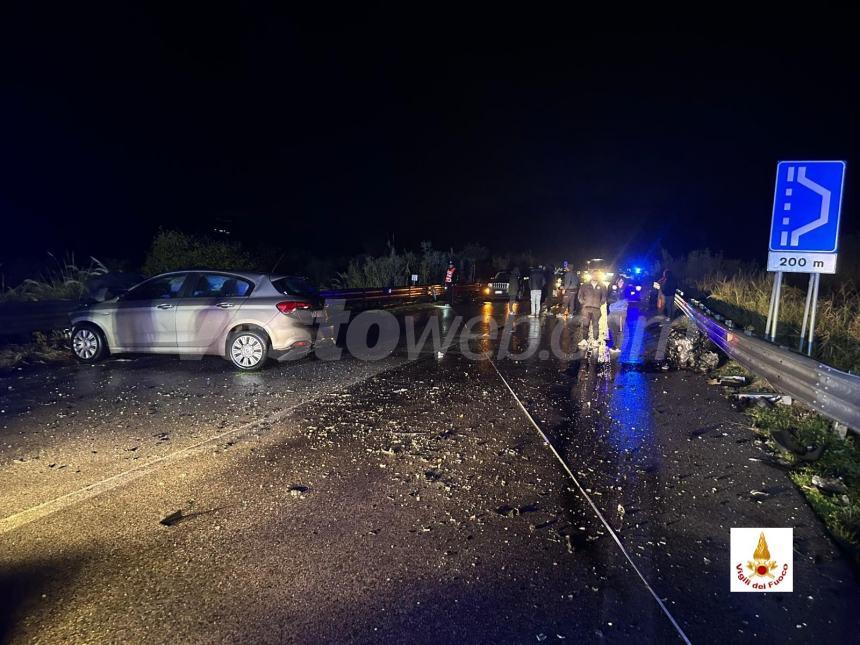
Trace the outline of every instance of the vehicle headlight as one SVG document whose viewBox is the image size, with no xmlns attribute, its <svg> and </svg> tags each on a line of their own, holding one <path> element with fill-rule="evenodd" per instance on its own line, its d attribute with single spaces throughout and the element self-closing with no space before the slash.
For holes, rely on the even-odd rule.
<svg viewBox="0 0 860 645">
<path fill-rule="evenodd" d="M 635 288 L 635 289 L 637 292 L 642 290 L 642 286 L 641 285 L 637 285 Z"/>
<path fill-rule="evenodd" d="M 492 283 L 488 283 L 487 286 L 488 287 L 492 287 Z"/>
<path fill-rule="evenodd" d="M 490 288 L 488 285 L 488 287 L 484 289 L 484 293 L 487 294 L 491 293 L 490 292 Z"/>
</svg>

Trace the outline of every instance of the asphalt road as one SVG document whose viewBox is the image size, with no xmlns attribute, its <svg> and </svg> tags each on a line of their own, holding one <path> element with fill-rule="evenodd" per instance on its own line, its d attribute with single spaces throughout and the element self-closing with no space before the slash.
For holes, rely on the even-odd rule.
<svg viewBox="0 0 860 645">
<path fill-rule="evenodd" d="M 460 343 L 442 357 L 427 351 L 410 361 L 402 343 L 391 357 L 375 362 L 303 360 L 252 374 L 237 374 L 223 360 L 183 361 L 165 356 L 115 359 L 95 367 L 36 368 L 0 379 L 0 642 L 556 642 L 682 642 L 677 632 L 596 515 L 549 451 L 488 361 L 468 360 Z M 497 367 L 565 459 L 667 609 L 692 642 L 849 640 L 859 591 L 852 573 L 784 472 L 768 464 L 740 412 L 699 374 L 653 371 L 636 355 L 609 363 L 542 359 L 538 352 L 528 360 L 497 360 Z M 794 593 L 729 594 L 729 527 L 790 526 L 795 528 Z M 520 350 L 533 338 L 545 349 L 557 324 L 561 345 L 571 347 L 580 337 L 564 320 L 520 318 L 511 343 Z M 483 336 L 492 321 L 504 324 L 503 306 L 459 305 L 455 314 L 478 315 L 472 349 L 494 348 L 499 341 Z M 445 332 L 455 312 L 436 307 L 419 311 L 418 327 L 436 318 Z M 169 527 L 159 521 L 179 509 L 183 515 Z"/>
</svg>

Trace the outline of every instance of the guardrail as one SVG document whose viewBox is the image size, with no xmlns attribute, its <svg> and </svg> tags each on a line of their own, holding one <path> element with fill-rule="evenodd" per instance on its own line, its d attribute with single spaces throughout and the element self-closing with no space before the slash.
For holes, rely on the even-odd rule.
<svg viewBox="0 0 860 645">
<path fill-rule="evenodd" d="M 325 300 L 336 299 L 344 300 L 350 304 L 368 307 L 399 303 L 406 303 L 437 299 L 443 297 L 445 293 L 444 285 L 439 284 L 433 285 L 420 285 L 405 287 L 354 289 L 330 290 L 321 291 L 319 295 Z M 479 291 L 481 284 L 456 284 L 454 288 L 456 297 L 473 293 Z"/>
<path fill-rule="evenodd" d="M 23 302 L 12 302 L 0 304 L 0 337 L 29 337 L 33 331 L 49 331 L 55 329 L 62 329 L 68 326 L 70 313 L 81 305 L 76 301 L 57 301 Z"/>
<path fill-rule="evenodd" d="M 721 350 L 745 368 L 767 380 L 775 389 L 800 401 L 821 414 L 846 426 L 856 432 L 860 432 L 860 376 L 841 371 L 802 354 L 751 335 L 716 319 L 714 314 L 702 303 L 694 299 L 686 300 L 681 293 L 676 292 L 675 304 Z"/>
</svg>

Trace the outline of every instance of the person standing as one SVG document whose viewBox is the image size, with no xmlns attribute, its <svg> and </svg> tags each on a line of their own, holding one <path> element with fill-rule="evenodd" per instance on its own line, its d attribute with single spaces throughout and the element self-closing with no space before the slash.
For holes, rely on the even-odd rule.
<svg viewBox="0 0 860 645">
<path fill-rule="evenodd" d="M 509 303 L 509 312 L 514 313 L 516 308 L 520 287 L 520 277 L 521 279 L 519 268 L 514 266 L 509 275 L 508 287 Z"/>
<path fill-rule="evenodd" d="M 576 274 L 566 262 L 562 287 L 563 289 L 563 303 L 562 305 L 563 315 L 569 316 L 574 314 L 576 300 L 579 284 L 578 276 Z"/>
<path fill-rule="evenodd" d="M 444 286 L 446 293 L 449 306 L 453 307 L 454 301 L 454 286 L 458 280 L 458 273 L 453 261 L 451 259 L 448 264 L 448 268 L 446 271 L 444 282 Z"/>
<path fill-rule="evenodd" d="M 577 299 L 582 308 L 582 329 L 583 341 L 588 342 L 588 332 L 590 322 L 594 339 L 595 342 L 599 341 L 600 336 L 599 327 L 599 323 L 601 315 L 601 308 L 607 301 L 606 288 L 598 280 L 596 276 L 592 276 L 590 281 L 579 288 Z"/>
<path fill-rule="evenodd" d="M 667 268 L 659 281 L 660 287 L 660 293 L 658 297 L 658 305 L 659 313 L 665 316 L 667 321 L 671 320 L 672 313 L 674 312 L 674 305 L 675 293 L 677 286 L 672 272 Z"/>
<path fill-rule="evenodd" d="M 544 309 L 548 314 L 555 303 L 555 298 L 556 282 L 553 265 L 544 266 L 544 273 L 545 281 L 543 297 Z"/>
<path fill-rule="evenodd" d="M 531 300 L 531 315 L 536 317 L 540 315 L 541 303 L 541 296 L 546 282 L 543 267 L 535 267 L 531 269 L 529 277 L 529 285 Z"/>
<path fill-rule="evenodd" d="M 608 310 L 607 323 L 612 336 L 613 344 L 613 351 L 619 354 L 622 349 L 623 341 L 623 336 L 626 325 L 628 302 L 625 290 L 625 281 L 623 277 L 619 277 L 613 286 L 611 292 L 607 294 L 608 304 Z"/>
</svg>

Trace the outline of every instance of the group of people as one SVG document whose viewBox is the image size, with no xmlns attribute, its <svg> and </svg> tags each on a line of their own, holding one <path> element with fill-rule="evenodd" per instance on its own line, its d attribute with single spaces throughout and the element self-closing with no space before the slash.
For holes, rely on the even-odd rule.
<svg viewBox="0 0 860 645">
<path fill-rule="evenodd" d="M 627 316 L 628 302 L 625 289 L 625 278 L 619 275 L 608 288 L 594 274 L 588 281 L 580 285 L 579 276 L 565 260 L 561 289 L 561 305 L 556 315 L 563 317 L 572 316 L 579 309 L 582 338 L 581 343 L 588 344 L 590 331 L 592 344 L 600 339 L 600 323 L 603 307 L 607 306 L 607 325 L 612 339 L 613 349 L 620 352 Z M 529 269 L 528 286 L 530 301 L 530 315 L 537 318 L 542 312 L 548 312 L 555 303 L 553 294 L 555 271 L 542 265 Z M 676 284 L 670 270 L 665 270 L 660 278 L 657 302 L 657 310 L 669 320 L 673 306 Z M 522 277 L 519 268 L 515 266 L 510 272 L 508 280 L 509 312 L 516 313 L 520 297 Z M 457 270 L 452 260 L 448 266 L 444 279 L 444 284 L 449 304 L 453 305 L 454 285 L 458 280 Z"/>
<path fill-rule="evenodd" d="M 561 303 L 556 315 L 563 317 L 573 316 L 578 309 L 583 343 L 588 344 L 590 331 L 592 343 L 596 343 L 600 337 L 600 323 L 603 307 L 607 307 L 607 325 L 611 335 L 613 350 L 620 351 L 627 319 L 628 301 L 625 288 L 626 282 L 624 276 L 618 276 L 612 284 L 607 287 L 594 275 L 585 284 L 580 284 L 579 275 L 564 261 L 564 272 L 561 283 Z M 554 305 L 553 286 L 554 272 L 540 265 L 531 269 L 529 275 L 530 316 L 539 317 L 543 311 L 548 313 Z M 674 301 L 675 283 L 669 270 L 665 270 L 660 278 L 657 303 L 657 310 L 669 319 Z M 515 266 L 509 276 L 509 310 L 515 313 L 520 295 L 520 272 Z"/>
</svg>

